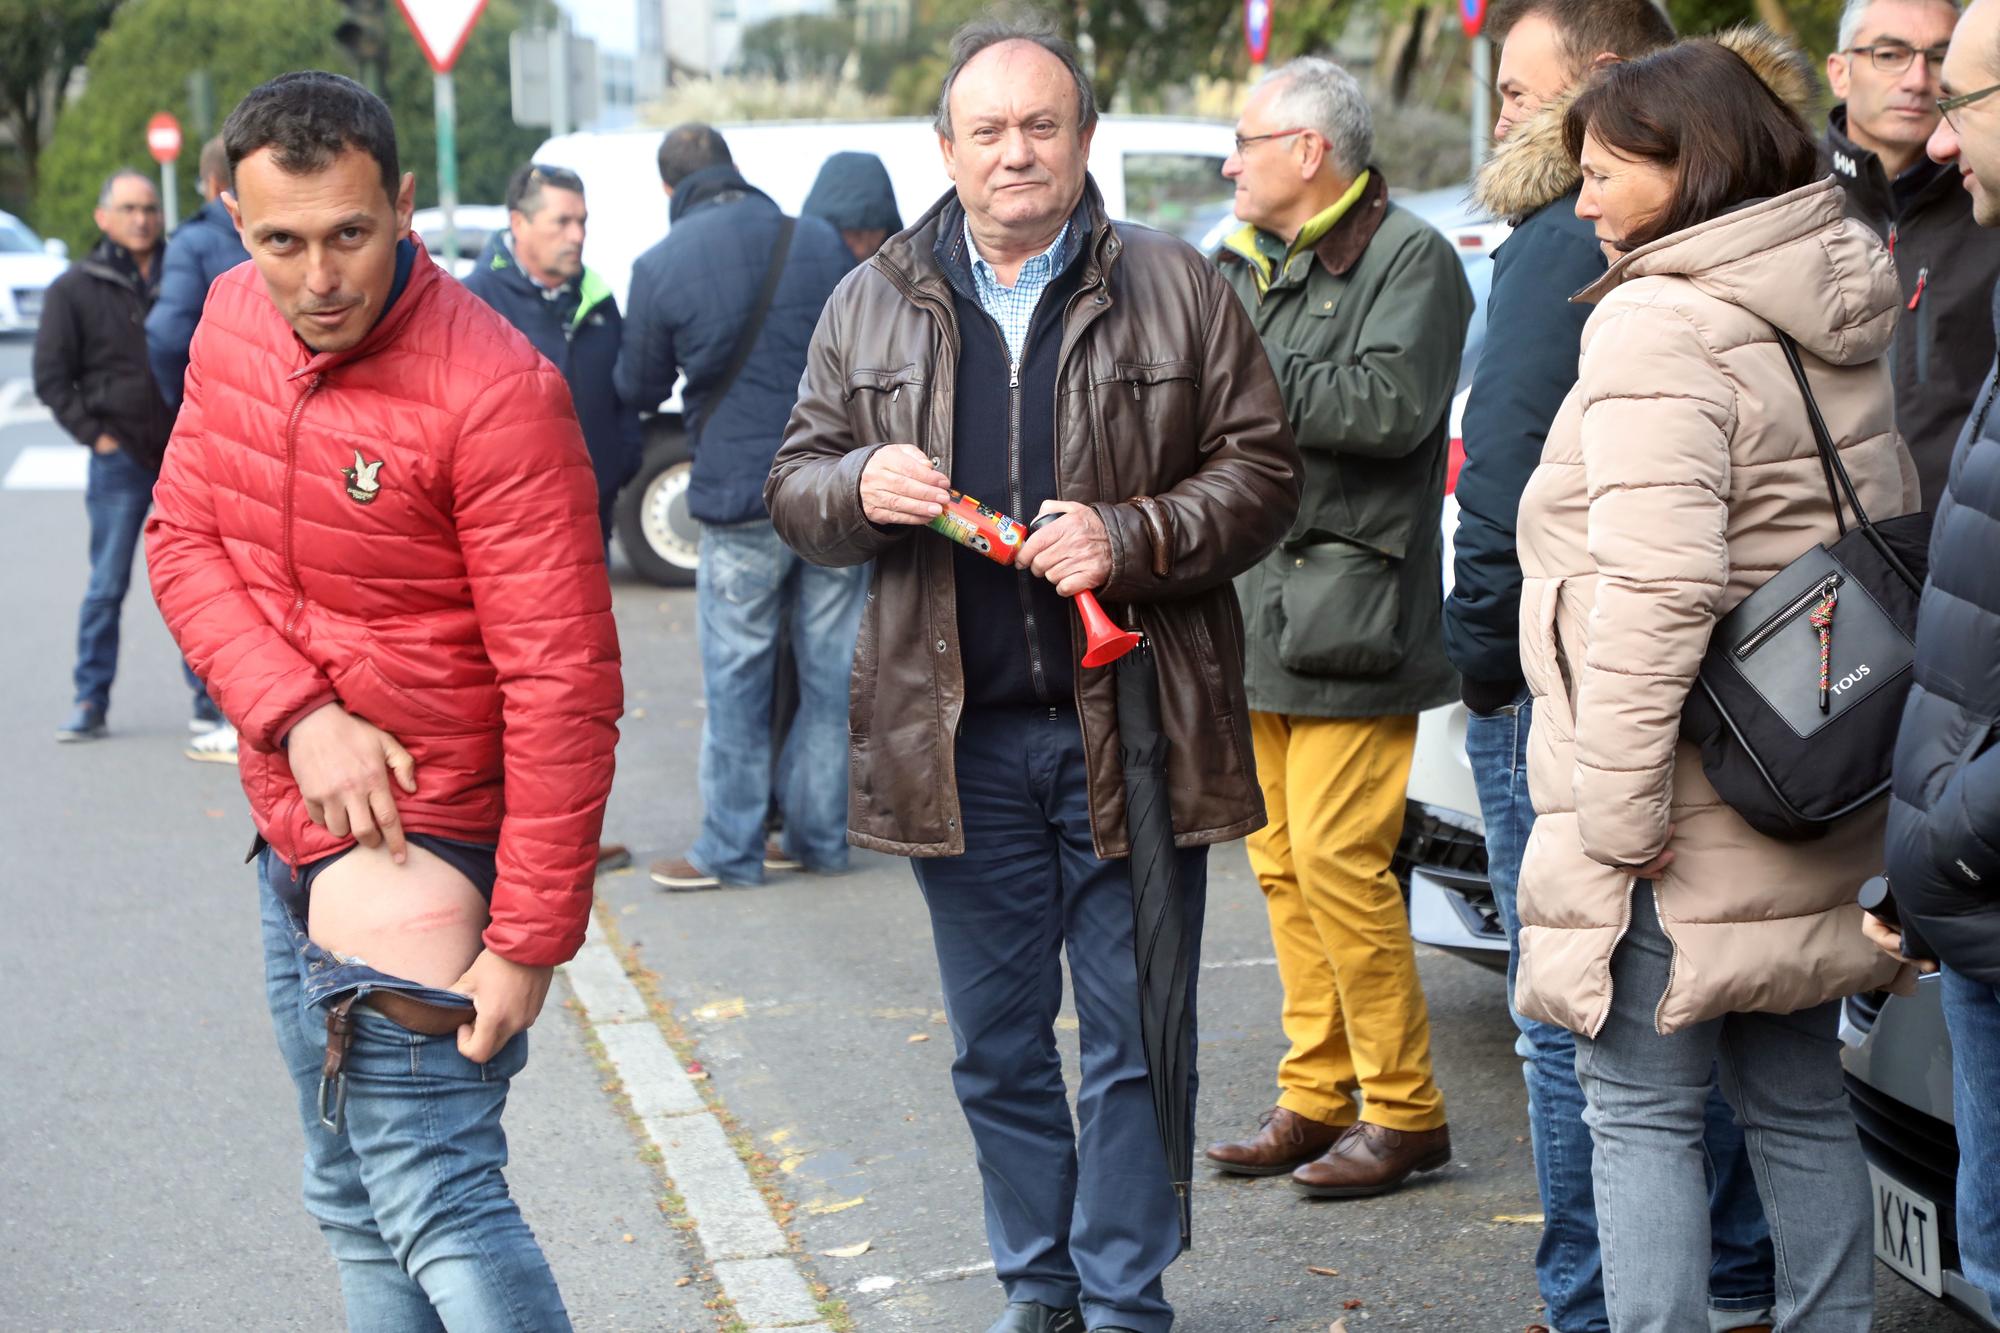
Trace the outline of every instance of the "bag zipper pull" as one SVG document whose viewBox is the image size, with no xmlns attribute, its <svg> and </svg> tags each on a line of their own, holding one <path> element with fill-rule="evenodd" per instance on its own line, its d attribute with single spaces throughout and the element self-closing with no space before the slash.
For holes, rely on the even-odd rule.
<svg viewBox="0 0 2000 1333">
<path fill-rule="evenodd" d="M 1917 310 L 1927 285 L 1928 265 L 1920 268 L 1912 296 L 1907 304 L 1906 309 L 1912 312 Z"/>
</svg>

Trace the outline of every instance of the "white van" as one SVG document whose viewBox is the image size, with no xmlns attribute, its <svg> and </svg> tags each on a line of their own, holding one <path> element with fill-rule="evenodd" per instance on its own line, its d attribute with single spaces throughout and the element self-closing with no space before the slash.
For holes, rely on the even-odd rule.
<svg viewBox="0 0 2000 1333">
<path fill-rule="evenodd" d="M 1102 117 L 1092 145 L 1091 168 L 1111 216 L 1161 228 L 1196 244 L 1230 213 L 1234 189 L 1220 174 L 1234 141 L 1232 125 L 1188 118 Z M 906 225 L 925 213 L 949 187 L 936 134 L 926 119 L 865 122 L 763 122 L 718 126 L 742 175 L 789 213 L 798 213 L 824 160 L 838 151 L 871 151 L 884 161 Z M 547 141 L 534 160 L 575 170 L 584 182 L 590 215 L 586 261 L 608 281 L 624 309 L 633 264 L 668 231 L 668 203 L 655 166 L 660 130 L 570 134 Z M 698 526 L 686 512 L 689 455 L 677 396 L 662 405 L 648 423 L 646 462 L 619 499 L 616 518 L 620 545 L 639 573 L 659 584 L 692 584 L 697 559 Z"/>
</svg>

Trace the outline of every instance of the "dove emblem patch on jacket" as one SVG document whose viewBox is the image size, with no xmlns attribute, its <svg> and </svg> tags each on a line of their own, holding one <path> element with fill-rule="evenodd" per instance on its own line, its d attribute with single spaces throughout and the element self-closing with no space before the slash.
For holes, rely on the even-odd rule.
<svg viewBox="0 0 2000 1333">
<path fill-rule="evenodd" d="M 383 464 L 382 460 L 371 463 L 365 461 L 358 449 L 354 456 L 354 467 L 342 469 L 342 474 L 347 483 L 346 490 L 350 499 L 360 504 L 370 504 L 380 493 L 378 474 Z"/>
</svg>

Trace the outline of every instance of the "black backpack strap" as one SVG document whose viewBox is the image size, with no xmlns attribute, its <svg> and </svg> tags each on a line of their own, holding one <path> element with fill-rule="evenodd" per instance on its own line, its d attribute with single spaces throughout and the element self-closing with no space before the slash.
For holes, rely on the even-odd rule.
<svg viewBox="0 0 2000 1333">
<path fill-rule="evenodd" d="M 788 256 L 796 221 L 792 216 L 783 215 L 771 256 L 759 293 L 739 334 L 727 367 L 719 378 L 703 412 L 703 424 L 712 416 L 734 384 L 746 364 L 774 300 Z M 698 438 L 698 425 L 691 433 Z"/>
</svg>

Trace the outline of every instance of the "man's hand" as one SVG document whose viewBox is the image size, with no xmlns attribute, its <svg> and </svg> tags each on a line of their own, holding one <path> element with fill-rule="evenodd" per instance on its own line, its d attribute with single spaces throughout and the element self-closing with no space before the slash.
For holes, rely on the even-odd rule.
<svg viewBox="0 0 2000 1333">
<path fill-rule="evenodd" d="M 462 1056 L 477 1064 L 485 1064 L 515 1035 L 529 1028 L 537 1020 L 552 980 L 553 968 L 524 966 L 484 949 L 450 989 L 473 998 L 475 1019 L 457 1030 L 457 1045 Z"/>
<path fill-rule="evenodd" d="M 920 450 L 909 444 L 888 444 L 876 450 L 864 467 L 859 488 L 864 515 L 878 525 L 923 525 L 940 515 L 949 499 L 949 479 L 934 467 Z"/>
<path fill-rule="evenodd" d="M 1054 583 L 1059 595 L 1068 597 L 1103 586 L 1113 573 L 1109 536 L 1099 515 L 1090 506 L 1072 501 L 1051 500 L 1044 502 L 1036 518 L 1049 514 L 1068 515 L 1061 521 L 1049 524 L 1029 537 L 1016 557 L 1015 563 Z"/>
<path fill-rule="evenodd" d="M 386 844 L 398 865 L 406 860 L 406 843 L 389 778 L 391 772 L 406 794 L 416 792 L 413 757 L 393 737 L 341 708 L 337 703 L 327 703 L 293 726 L 286 740 L 289 761 L 310 818 L 337 837 L 353 836 L 363 847 L 376 848 Z"/>
<path fill-rule="evenodd" d="M 1921 973 L 1929 974 L 1938 970 L 1938 963 L 1928 960 L 1913 960 L 1906 957 L 1902 950 L 1902 937 L 1898 931 L 1870 912 L 1864 911 L 1862 919 L 1863 932 L 1867 939 L 1899 962 L 1913 963 Z"/>
<path fill-rule="evenodd" d="M 109 455 L 117 453 L 121 446 L 116 438 L 107 433 L 99 436 L 92 446 L 94 452 L 98 455 Z"/>
</svg>

